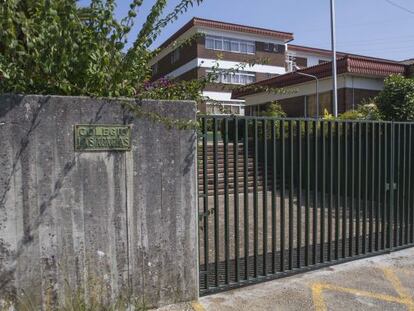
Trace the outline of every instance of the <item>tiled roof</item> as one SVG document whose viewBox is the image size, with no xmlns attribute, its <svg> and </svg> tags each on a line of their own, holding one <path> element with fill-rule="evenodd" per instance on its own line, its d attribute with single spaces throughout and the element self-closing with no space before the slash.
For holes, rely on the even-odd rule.
<svg viewBox="0 0 414 311">
<path fill-rule="evenodd" d="M 287 41 L 293 40 L 293 33 L 287 32 L 278 31 L 267 29 L 236 24 L 205 19 L 199 18 L 193 18 L 162 44 L 161 44 L 160 48 L 165 48 L 174 41 L 178 39 L 180 36 L 193 27 L 197 26 L 222 30 L 237 32 L 245 33 L 264 36 L 272 37 L 277 39 L 281 39 Z"/>
<path fill-rule="evenodd" d="M 409 59 L 405 60 L 404 60 L 399 63 L 401 63 L 407 65 L 413 65 L 414 63 L 414 58 Z"/>
<path fill-rule="evenodd" d="M 406 74 L 406 66 L 394 61 L 382 60 L 366 57 L 360 57 L 347 55 L 337 61 L 337 74 L 351 73 L 354 74 L 371 77 L 379 77 L 384 78 L 392 74 Z M 243 88 L 233 91 L 232 98 L 240 98 L 244 96 L 262 92 L 260 89 L 255 88 L 255 86 L 264 87 L 281 88 L 307 82 L 313 79 L 312 78 L 301 75 L 295 72 L 291 72 L 269 79 L 255 83 L 246 88 Z M 315 76 L 321 79 L 332 75 L 332 61 L 318 65 L 299 70 L 297 71 Z"/>
</svg>

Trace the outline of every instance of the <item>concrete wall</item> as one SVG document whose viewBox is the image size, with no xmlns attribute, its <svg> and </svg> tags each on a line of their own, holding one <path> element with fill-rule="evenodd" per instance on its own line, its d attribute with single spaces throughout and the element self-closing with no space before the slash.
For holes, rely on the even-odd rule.
<svg viewBox="0 0 414 311">
<path fill-rule="evenodd" d="M 19 294 L 23 289 L 32 301 L 46 309 L 62 300 L 69 288 L 72 292 L 77 288 L 89 298 L 96 291 L 109 299 L 128 292 L 138 298 L 138 304 L 156 306 L 194 299 L 198 296 L 196 181 L 196 131 L 168 129 L 161 124 L 142 119 L 137 119 L 115 101 L 73 97 L 10 96 L 2 95 L 0 101 L 0 300 Z M 74 153 L 73 124 L 132 124 L 132 152 L 112 152 Z M 141 108 L 172 118 L 195 119 L 196 109 L 193 102 L 144 101 Z"/>
</svg>

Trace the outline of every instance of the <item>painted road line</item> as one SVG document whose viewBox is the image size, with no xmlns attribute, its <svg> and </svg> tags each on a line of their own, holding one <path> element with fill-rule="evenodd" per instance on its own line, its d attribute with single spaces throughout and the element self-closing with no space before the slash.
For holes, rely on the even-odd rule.
<svg viewBox="0 0 414 311">
<path fill-rule="evenodd" d="M 392 269 L 384 267 L 379 268 L 381 269 L 384 274 L 385 278 L 390 282 L 396 291 L 402 299 L 407 301 L 406 305 L 409 311 L 414 311 L 414 302 L 411 296 L 408 291 L 402 284 L 400 280 Z"/>
<path fill-rule="evenodd" d="M 353 295 L 358 296 L 375 299 L 387 302 L 394 303 L 402 304 L 407 306 L 408 310 L 412 311 L 413 301 L 411 298 L 405 296 L 401 297 L 378 293 L 365 291 L 358 289 L 342 287 L 326 283 L 315 283 L 311 285 L 313 302 L 315 307 L 316 311 L 328 311 L 325 301 L 323 297 L 323 291 L 327 290 L 336 292 L 352 294 Z"/>
<path fill-rule="evenodd" d="M 197 301 L 193 301 L 191 304 L 193 310 L 196 311 L 206 311 L 204 307 Z"/>
</svg>

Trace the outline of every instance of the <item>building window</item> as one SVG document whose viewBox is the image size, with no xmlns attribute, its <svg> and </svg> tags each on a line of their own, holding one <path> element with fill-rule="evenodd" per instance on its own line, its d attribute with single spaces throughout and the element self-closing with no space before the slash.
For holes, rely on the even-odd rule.
<svg viewBox="0 0 414 311">
<path fill-rule="evenodd" d="M 214 39 L 211 37 L 206 37 L 205 43 L 205 47 L 208 49 L 214 49 Z"/>
<path fill-rule="evenodd" d="M 264 42 L 263 45 L 263 50 L 267 52 L 276 53 L 284 53 L 284 45 L 275 44 L 267 42 Z"/>
<path fill-rule="evenodd" d="M 207 112 L 208 114 L 221 115 L 244 115 L 244 103 L 239 103 L 235 102 L 235 103 L 225 101 L 223 102 L 208 103 L 207 108 Z"/>
<path fill-rule="evenodd" d="M 223 71 L 216 74 L 214 75 L 216 76 L 214 80 L 215 83 L 232 84 L 243 85 L 250 84 L 256 82 L 256 77 L 254 73 L 246 72 L 234 72 L 236 73 Z M 207 73 L 212 73 L 212 71 L 207 71 Z"/>
<path fill-rule="evenodd" d="M 269 105 L 269 103 L 265 103 L 263 104 L 262 104 L 246 106 L 245 113 L 246 116 L 259 116 L 263 115 L 263 112 L 266 111 Z"/>
<path fill-rule="evenodd" d="M 231 51 L 231 41 L 229 40 L 223 40 L 223 49 L 226 51 Z"/>
<path fill-rule="evenodd" d="M 285 57 L 286 61 L 286 68 L 287 72 L 291 72 L 296 70 L 296 54 L 293 52 L 287 52 Z"/>
<path fill-rule="evenodd" d="M 215 40 L 214 43 L 215 43 L 214 45 L 214 49 L 217 50 L 223 50 L 223 41 L 221 40 Z"/>
<path fill-rule="evenodd" d="M 174 50 L 171 55 L 171 64 L 173 64 L 177 62 L 179 60 L 180 56 L 180 52 L 179 48 L 178 48 Z"/>
<path fill-rule="evenodd" d="M 232 41 L 231 44 L 231 50 L 229 50 L 233 52 L 237 52 L 241 51 L 239 49 L 239 42 L 235 41 Z"/>
<path fill-rule="evenodd" d="M 255 42 L 222 37 L 210 36 L 206 36 L 205 45 L 206 49 L 211 49 L 215 50 L 232 52 L 236 53 L 249 54 L 255 54 Z"/>
</svg>

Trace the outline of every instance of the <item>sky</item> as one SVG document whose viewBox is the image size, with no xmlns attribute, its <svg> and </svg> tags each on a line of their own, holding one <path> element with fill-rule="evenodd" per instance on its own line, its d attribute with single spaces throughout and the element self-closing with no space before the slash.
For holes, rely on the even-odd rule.
<svg viewBox="0 0 414 311">
<path fill-rule="evenodd" d="M 199 17 L 289 32 L 293 32 L 295 39 L 291 43 L 301 45 L 330 49 L 331 44 L 330 33 L 330 0 L 204 0 L 200 6 L 191 9 L 176 21 L 165 28 L 155 43 L 153 47 L 158 46 L 193 17 Z M 336 0 L 337 51 L 397 60 L 414 58 L 414 0 Z M 141 25 L 155 0 L 145 0 L 138 18 L 137 25 Z M 121 18 L 125 15 L 129 7 L 130 0 L 118 0 L 117 17 Z M 170 0 L 164 13 L 169 13 L 180 0 Z M 135 37 L 139 27 L 136 27 L 131 34 L 131 41 Z M 88 0 L 81 0 L 80 4 L 85 4 Z"/>
</svg>

